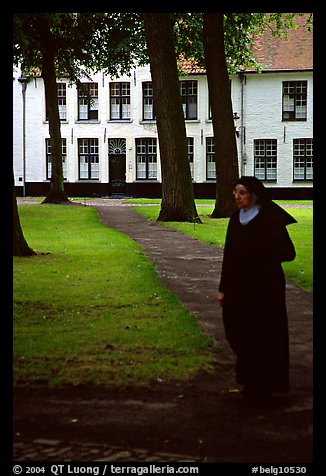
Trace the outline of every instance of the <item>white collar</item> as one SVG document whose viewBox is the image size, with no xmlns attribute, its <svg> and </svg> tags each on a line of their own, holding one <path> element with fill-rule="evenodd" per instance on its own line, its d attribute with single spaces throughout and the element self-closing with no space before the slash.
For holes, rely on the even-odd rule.
<svg viewBox="0 0 326 476">
<path fill-rule="evenodd" d="M 239 218 L 239 220 L 242 225 L 246 225 L 247 224 L 257 216 L 261 208 L 261 206 L 259 205 L 254 205 L 246 209 L 240 209 Z"/>
</svg>

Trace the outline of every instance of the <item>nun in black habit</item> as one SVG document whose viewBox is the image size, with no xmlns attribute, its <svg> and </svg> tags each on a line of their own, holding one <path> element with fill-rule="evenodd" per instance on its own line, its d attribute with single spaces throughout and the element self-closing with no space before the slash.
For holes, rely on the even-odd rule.
<svg viewBox="0 0 326 476">
<path fill-rule="evenodd" d="M 270 397 L 272 392 L 286 392 L 289 388 L 289 348 L 287 315 L 285 295 L 285 279 L 281 263 L 295 259 L 295 249 L 287 231 L 286 226 L 297 221 L 270 199 L 266 188 L 256 177 L 244 176 L 236 182 L 234 194 L 238 209 L 230 219 L 227 231 L 219 293 L 219 301 L 221 305 L 226 336 L 237 357 L 236 372 L 236 383 L 244 385 L 243 394 L 248 397 Z"/>
</svg>

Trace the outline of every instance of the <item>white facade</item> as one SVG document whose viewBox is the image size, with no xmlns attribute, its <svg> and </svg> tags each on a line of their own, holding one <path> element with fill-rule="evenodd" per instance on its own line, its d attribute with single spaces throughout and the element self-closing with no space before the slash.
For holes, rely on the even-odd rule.
<svg viewBox="0 0 326 476">
<path fill-rule="evenodd" d="M 312 181 L 293 181 L 293 139 L 306 138 L 313 138 L 313 72 L 286 72 L 274 73 L 247 74 L 244 87 L 244 123 L 246 130 L 246 142 L 243 146 L 247 159 L 247 163 L 244 172 L 248 175 L 254 175 L 254 140 L 261 139 L 277 139 L 277 178 L 275 182 L 271 181 L 268 185 L 272 187 L 312 187 Z M 282 81 L 306 81 L 308 86 L 307 97 L 307 121 L 282 121 Z"/>
<path fill-rule="evenodd" d="M 66 189 L 73 184 L 81 184 L 80 193 L 87 190 L 91 185 L 93 193 L 98 188 L 98 195 L 109 195 L 110 172 L 109 151 L 109 139 L 126 139 L 126 156 L 125 179 L 127 184 L 133 185 L 128 194 L 146 195 L 147 180 L 137 180 L 136 169 L 136 138 L 157 138 L 157 130 L 155 120 L 143 120 L 143 92 L 142 83 L 151 81 L 151 77 L 149 67 L 139 67 L 132 71 L 130 76 L 113 79 L 101 73 L 95 74 L 92 79 L 98 84 L 98 118 L 87 121 L 78 119 L 78 104 L 77 89 L 75 85 L 69 86 L 66 80 L 58 80 L 58 83 L 66 83 L 66 120 L 61 121 L 61 136 L 66 139 Z M 241 75 L 231 76 L 231 91 L 233 110 L 239 117 L 235 122 L 239 160 L 239 169 L 242 174 L 251 175 L 256 174 L 254 140 L 276 140 L 276 172 L 273 181 L 266 181 L 266 185 L 280 190 L 291 189 L 312 189 L 312 180 L 293 180 L 293 139 L 313 139 L 313 92 L 312 71 L 284 72 L 245 73 L 241 82 Z M 36 194 L 35 190 L 46 191 L 50 185 L 47 176 L 46 149 L 46 139 L 50 137 L 46 117 L 45 98 L 43 81 L 39 76 L 31 79 L 26 88 L 26 139 L 25 156 L 27 193 Z M 199 196 L 207 184 L 207 196 L 214 193 L 214 180 L 207 180 L 206 139 L 213 136 L 212 122 L 209 118 L 209 101 L 206 74 L 190 74 L 179 80 L 197 81 L 197 119 L 185 120 L 187 137 L 192 137 L 194 141 L 193 183 L 196 195 Z M 13 154 L 15 183 L 18 188 L 22 186 L 23 177 L 22 88 L 18 81 L 19 71 L 15 70 L 13 82 Z M 307 81 L 307 105 L 306 120 L 282 121 L 282 85 L 284 81 Z M 98 178 L 85 180 L 80 178 L 79 167 L 78 139 L 98 139 Z M 130 118 L 122 120 L 110 120 L 110 82 L 130 82 Z M 159 147 L 157 147 L 157 176 L 156 183 L 161 181 Z M 196 184 L 200 184 L 200 192 L 196 192 Z"/>
</svg>

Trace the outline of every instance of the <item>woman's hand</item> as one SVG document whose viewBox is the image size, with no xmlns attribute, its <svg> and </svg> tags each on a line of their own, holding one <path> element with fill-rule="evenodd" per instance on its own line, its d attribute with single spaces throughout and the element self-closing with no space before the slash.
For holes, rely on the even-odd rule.
<svg viewBox="0 0 326 476">
<path fill-rule="evenodd" d="M 222 292 L 218 292 L 218 300 L 221 308 L 222 306 L 223 308 L 224 300 L 224 293 Z"/>
</svg>

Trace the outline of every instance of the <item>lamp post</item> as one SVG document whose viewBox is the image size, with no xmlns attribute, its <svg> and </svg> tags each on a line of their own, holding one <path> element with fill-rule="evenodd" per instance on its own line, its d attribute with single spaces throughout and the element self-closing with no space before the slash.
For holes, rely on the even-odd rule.
<svg viewBox="0 0 326 476">
<path fill-rule="evenodd" d="M 27 196 L 26 195 L 26 183 L 25 185 L 26 179 L 26 91 L 27 85 L 29 81 L 29 77 L 28 76 L 26 77 L 19 77 L 18 80 L 22 86 L 23 106 L 23 197 Z"/>
<path fill-rule="evenodd" d="M 234 111 L 233 116 L 234 121 L 237 121 L 240 117 L 236 111 L 235 113 Z M 238 138 L 239 136 L 239 130 L 238 132 L 237 127 L 235 124 L 235 133 Z"/>
</svg>

